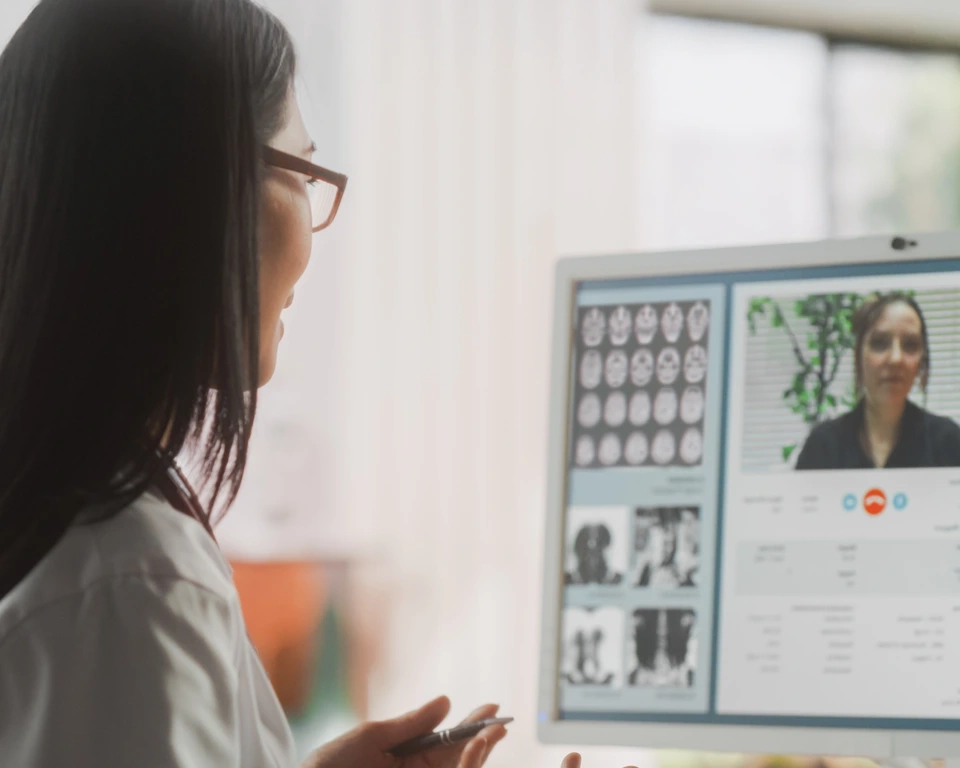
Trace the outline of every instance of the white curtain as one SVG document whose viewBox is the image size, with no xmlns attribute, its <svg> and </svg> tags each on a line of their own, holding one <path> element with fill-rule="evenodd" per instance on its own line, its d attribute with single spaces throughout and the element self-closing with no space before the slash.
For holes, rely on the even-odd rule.
<svg viewBox="0 0 960 768">
<path fill-rule="evenodd" d="M 280 492 L 297 499 L 285 539 L 291 553 L 334 551 L 367 563 L 355 600 L 375 611 L 366 618 L 382 645 L 370 693 L 373 717 L 394 715 L 442 692 L 451 695 L 457 712 L 494 700 L 518 721 L 492 763 L 505 766 L 557 766 L 564 750 L 537 746 L 535 734 L 553 270 L 557 255 L 632 250 L 638 243 L 638 37 L 643 9 L 638 0 L 273 0 L 267 4 L 291 26 L 300 48 L 302 100 L 308 123 L 320 147 L 316 160 L 351 176 L 340 219 L 315 242 L 314 260 L 287 323 L 278 382 L 265 392 L 254 466 L 284 452 L 283 434 L 299 433 L 317 458 L 316 467 L 288 471 Z M 253 476 L 233 516 L 235 549 L 275 556 L 283 547 L 265 547 L 268 529 L 248 523 L 278 484 L 272 469 Z M 595 766 L 648 761 L 635 751 L 585 750 Z"/>
<path fill-rule="evenodd" d="M 386 648 L 371 691 L 376 716 L 396 713 L 440 692 L 449 693 L 460 711 L 488 700 L 500 701 L 519 721 L 493 764 L 507 766 L 558 765 L 560 750 L 536 747 L 535 726 L 548 382 L 554 260 L 558 254 L 607 252 L 635 247 L 637 231 L 637 36 L 641 10 L 636 0 L 418 0 L 349 0 L 343 7 L 345 161 L 351 180 L 342 225 L 346 232 L 340 259 L 337 378 L 339 386 L 337 513 L 369 521 L 381 567 L 370 574 L 375 588 L 388 590 L 390 607 L 380 618 Z M 627 755 L 602 754 L 595 765 L 627 761 Z"/>
</svg>

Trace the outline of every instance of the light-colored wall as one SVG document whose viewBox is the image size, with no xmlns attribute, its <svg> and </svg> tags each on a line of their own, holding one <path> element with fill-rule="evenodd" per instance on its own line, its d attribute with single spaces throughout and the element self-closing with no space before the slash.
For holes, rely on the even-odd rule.
<svg viewBox="0 0 960 768">
<path fill-rule="evenodd" d="M 0 5 L 0 45 L 5 46 L 18 27 L 24 20 L 30 11 L 36 4 L 36 0 L 7 0 Z"/>
</svg>

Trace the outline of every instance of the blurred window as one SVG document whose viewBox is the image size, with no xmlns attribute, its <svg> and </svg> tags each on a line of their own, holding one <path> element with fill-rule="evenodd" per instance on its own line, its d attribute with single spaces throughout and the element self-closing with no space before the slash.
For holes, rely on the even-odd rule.
<svg viewBox="0 0 960 768">
<path fill-rule="evenodd" d="M 720 21 L 656 15 L 646 21 L 640 37 L 644 61 L 641 170 L 642 227 L 645 248 L 674 248 L 854 236 L 902 231 L 946 230 L 960 226 L 960 54 L 896 49 L 841 42 L 816 33 Z"/>
</svg>

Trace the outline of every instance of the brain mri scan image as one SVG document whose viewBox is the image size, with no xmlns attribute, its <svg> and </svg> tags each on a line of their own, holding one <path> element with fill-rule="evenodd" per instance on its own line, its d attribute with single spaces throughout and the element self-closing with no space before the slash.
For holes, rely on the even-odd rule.
<svg viewBox="0 0 960 768">
<path fill-rule="evenodd" d="M 684 318 L 682 309 L 675 303 L 671 303 L 663 312 L 663 316 L 661 320 L 661 329 L 666 340 L 671 344 L 675 344 L 679 339 L 683 331 L 684 323 Z"/>
<path fill-rule="evenodd" d="M 688 428 L 681 438 L 679 451 L 681 460 L 687 464 L 700 464 L 703 454 L 703 445 L 702 436 L 699 430 L 695 428 Z"/>
<path fill-rule="evenodd" d="M 627 439 L 624 451 L 624 456 L 627 463 L 633 465 L 640 465 L 647 461 L 649 454 L 649 443 L 647 437 L 641 432 L 633 432 Z"/>
<path fill-rule="evenodd" d="M 621 387 L 625 383 L 628 373 L 628 359 L 626 353 L 621 350 L 613 350 L 607 357 L 605 369 L 605 373 L 607 384 L 614 389 Z"/>
<path fill-rule="evenodd" d="M 673 433 L 665 429 L 659 431 L 654 438 L 651 453 L 654 462 L 660 465 L 666 465 L 671 463 L 674 459 L 676 455 L 676 441 Z"/>
<path fill-rule="evenodd" d="M 694 345 L 687 350 L 684 360 L 684 375 L 687 381 L 692 384 L 696 384 L 702 382 L 705 377 L 707 368 L 707 353 L 705 347 L 698 345 Z"/>
<path fill-rule="evenodd" d="M 703 302 L 698 302 L 689 310 L 687 318 L 687 324 L 688 334 L 692 342 L 700 342 L 705 335 L 709 324 L 709 310 Z"/>
<path fill-rule="evenodd" d="M 709 300 L 688 299 L 674 301 L 616 304 L 581 308 L 579 338 L 574 353 L 578 356 L 572 368 L 575 404 L 571 465 L 590 471 L 611 467 L 672 466 L 682 467 L 702 464 L 704 451 L 703 430 L 708 372 L 712 306 Z"/>
<path fill-rule="evenodd" d="M 582 322 L 582 336 L 584 344 L 589 347 L 594 347 L 600 345 L 603 339 L 606 331 L 606 322 L 603 314 L 599 308 L 591 308 L 584 316 Z"/>
<path fill-rule="evenodd" d="M 664 385 L 669 385 L 674 383 L 679 376 L 681 365 L 680 355 L 676 348 L 668 347 L 662 350 L 659 355 L 657 361 L 657 377 L 659 382 Z"/>
<path fill-rule="evenodd" d="M 601 403 L 599 398 L 596 394 L 590 393 L 583 397 L 578 408 L 578 420 L 581 426 L 587 429 L 594 427 L 599 423 L 602 413 Z"/>
<path fill-rule="evenodd" d="M 633 320 L 631 313 L 625 306 L 619 306 L 611 313 L 609 321 L 609 331 L 611 343 L 616 346 L 620 346 L 626 343 L 632 330 Z"/>
<path fill-rule="evenodd" d="M 697 386 L 690 386 L 685 389 L 681 398 L 680 405 L 680 417 L 683 422 L 687 424 L 696 424 L 703 418 L 704 412 L 705 399 L 703 390 Z"/>
<path fill-rule="evenodd" d="M 623 424 L 626 419 L 627 413 L 627 402 L 625 394 L 619 391 L 611 393 L 607 398 L 604 409 L 604 420 L 609 427 L 618 427 Z"/>
<path fill-rule="evenodd" d="M 670 425 L 677 417 L 678 407 L 678 398 L 675 390 L 670 388 L 663 388 L 657 394 L 653 406 L 653 413 L 655 421 L 662 426 Z"/>
<path fill-rule="evenodd" d="M 619 462 L 621 455 L 621 444 L 620 439 L 616 434 L 610 433 L 601 438 L 598 454 L 600 463 L 607 466 L 612 466 Z"/>
<path fill-rule="evenodd" d="M 652 306 L 648 304 L 641 307 L 637 313 L 635 323 L 635 332 L 638 342 L 642 345 L 647 345 L 652 342 L 657 333 L 659 321 L 658 315 L 656 309 Z"/>
<path fill-rule="evenodd" d="M 629 422 L 635 426 L 643 426 L 648 423 L 651 417 L 652 409 L 651 399 L 649 393 L 644 390 L 633 393 L 630 401 L 628 414 Z"/>
<path fill-rule="evenodd" d="M 634 353 L 631 360 L 630 371 L 631 380 L 634 385 L 640 387 L 646 386 L 652 380 L 655 369 L 655 364 L 653 353 L 648 349 L 640 349 Z"/>
<path fill-rule="evenodd" d="M 594 389 L 600 384 L 603 374 L 603 362 L 602 357 L 599 351 L 591 349 L 585 352 L 581 361 L 580 370 L 580 378 L 581 386 L 585 389 Z"/>
<path fill-rule="evenodd" d="M 583 435 L 577 440 L 575 454 L 575 462 L 580 466 L 587 466 L 593 463 L 596 456 L 596 451 L 593 438 L 587 435 Z"/>
</svg>

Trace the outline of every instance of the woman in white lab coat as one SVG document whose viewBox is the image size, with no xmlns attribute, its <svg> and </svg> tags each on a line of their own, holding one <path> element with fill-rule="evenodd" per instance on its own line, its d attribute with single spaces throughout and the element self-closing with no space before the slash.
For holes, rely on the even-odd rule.
<svg viewBox="0 0 960 768">
<path fill-rule="evenodd" d="M 289 35 L 276 19 L 247 0 L 41 0 L 0 56 L 0 764 L 14 768 L 213 767 L 263 768 L 294 765 L 293 742 L 281 709 L 246 634 L 231 572 L 214 539 L 210 511 L 228 506 L 243 476 L 258 387 L 270 380 L 284 328 L 281 317 L 310 258 L 312 234 L 332 223 L 347 179 L 311 163 L 313 148 L 292 92 L 295 59 Z M 468 742 L 402 761 L 384 754 L 389 747 L 434 728 L 446 717 L 450 704 L 442 698 L 396 720 L 365 725 L 309 757 L 308 767 L 405 766 L 478 768 L 505 731 L 492 727 Z M 175 456 L 196 460 L 199 496 L 179 470 Z M 474 719 L 493 715 L 493 706 L 477 709 Z"/>
</svg>

